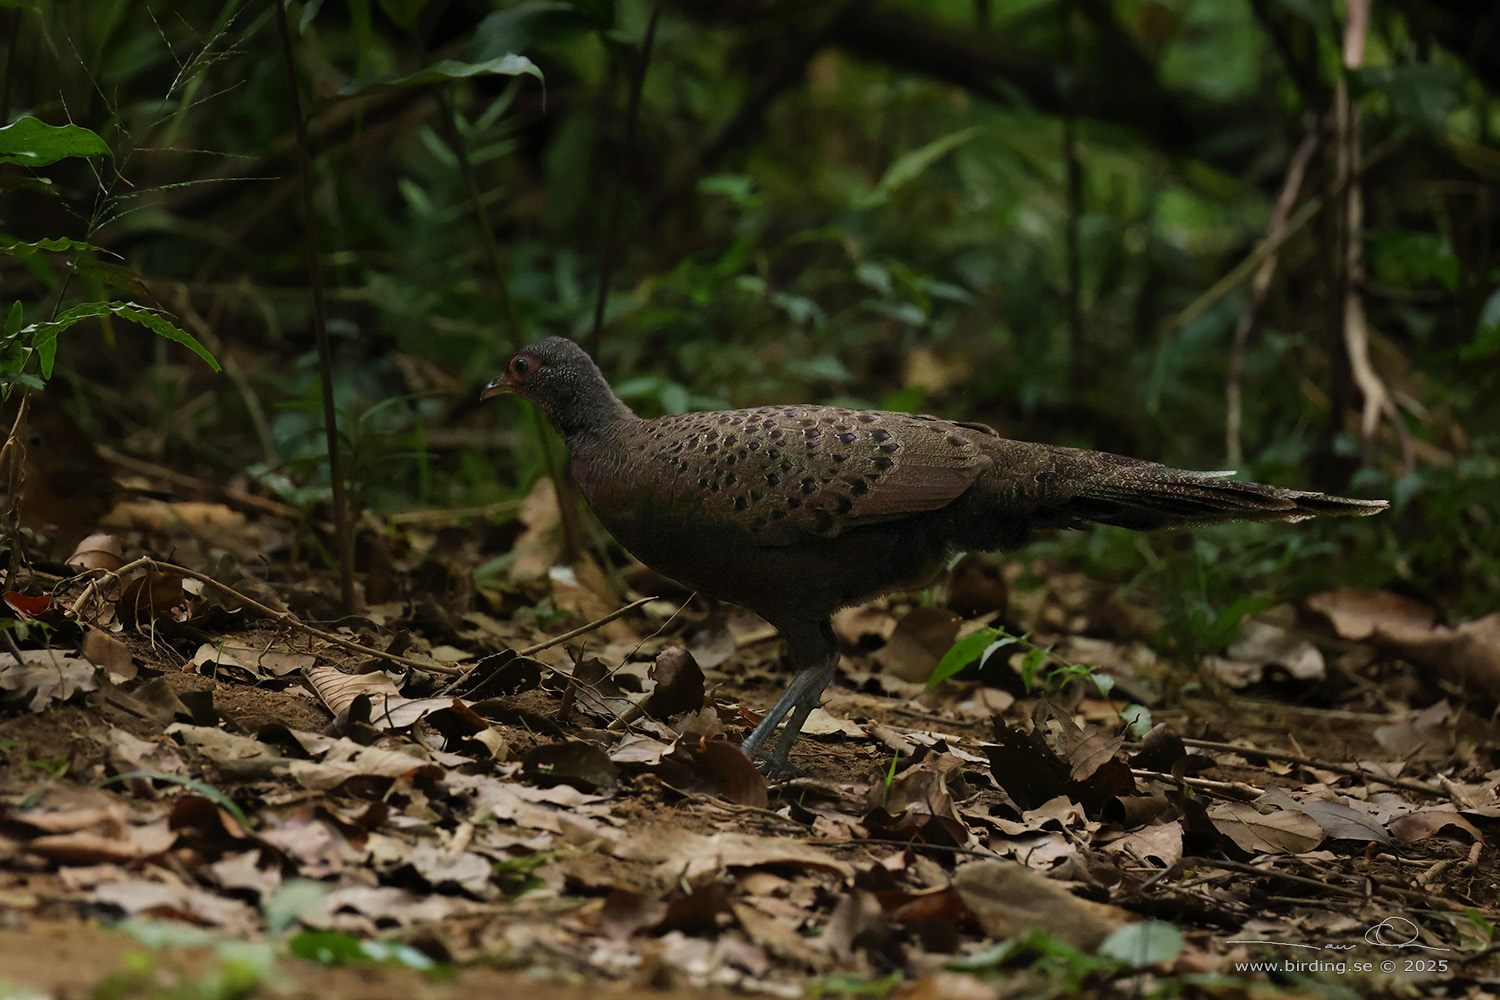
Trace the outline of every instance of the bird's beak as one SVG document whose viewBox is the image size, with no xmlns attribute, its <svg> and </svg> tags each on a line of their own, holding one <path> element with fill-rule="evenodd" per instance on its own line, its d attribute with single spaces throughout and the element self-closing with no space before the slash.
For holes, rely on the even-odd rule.
<svg viewBox="0 0 1500 1000">
<path fill-rule="evenodd" d="M 514 392 L 514 387 L 509 379 L 507 374 L 491 381 L 480 394 L 481 401 L 500 395 Z"/>
</svg>

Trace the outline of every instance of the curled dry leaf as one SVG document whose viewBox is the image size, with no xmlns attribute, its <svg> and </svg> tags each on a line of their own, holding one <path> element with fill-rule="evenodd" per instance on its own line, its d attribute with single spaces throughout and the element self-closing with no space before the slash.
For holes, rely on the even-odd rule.
<svg viewBox="0 0 1500 1000">
<path fill-rule="evenodd" d="M 67 565 L 82 570 L 118 570 L 124 563 L 122 545 L 117 537 L 110 533 L 99 532 L 90 535 L 81 541 L 67 560 Z"/>
<path fill-rule="evenodd" d="M 1183 829 L 1180 821 L 1172 821 L 1144 826 L 1112 842 L 1105 847 L 1106 853 L 1119 853 L 1129 858 L 1152 863 L 1163 870 L 1168 869 L 1179 862 L 1183 855 Z"/>
<path fill-rule="evenodd" d="M 863 727 L 849 720 L 837 717 L 822 708 L 815 708 L 809 715 L 802 729 L 803 735 L 814 736 L 823 736 L 838 735 L 853 739 L 862 739 L 866 734 Z"/>
<path fill-rule="evenodd" d="M 521 581 L 544 577 L 562 555 L 561 536 L 561 515 L 554 486 L 550 478 L 542 477 L 535 483 L 522 504 L 517 520 L 526 528 L 510 548 L 514 556 L 510 576 L 514 580 Z"/>
<path fill-rule="evenodd" d="M 183 586 L 183 577 L 153 571 L 128 583 L 116 604 L 116 618 L 128 627 L 141 627 L 159 621 L 185 621 L 190 616 L 188 595 Z"/>
<path fill-rule="evenodd" d="M 1477 843 L 1485 843 L 1484 837 L 1474 825 L 1453 809 L 1436 808 L 1413 812 L 1392 820 L 1389 824 L 1389 829 L 1398 842 L 1407 846 L 1426 839 L 1446 830 L 1450 830 L 1462 833 Z"/>
<path fill-rule="evenodd" d="M 1325 662 L 1321 651 L 1307 639 L 1290 630 L 1269 622 L 1253 619 L 1243 623 L 1240 633 L 1227 650 L 1230 659 L 1254 663 L 1267 667 L 1275 666 L 1283 668 L 1296 680 L 1313 681 L 1322 679 L 1325 672 Z"/>
<path fill-rule="evenodd" d="M 960 762 L 944 755 L 930 754 L 919 763 L 903 771 L 886 784 L 871 788 L 872 807 L 862 820 L 874 836 L 898 840 L 937 843 L 958 847 L 968 846 L 969 832 L 958 811 L 948 785 L 953 772 Z"/>
<path fill-rule="evenodd" d="M 266 519 L 252 520 L 245 514 L 220 503 L 193 501 L 167 501 L 155 499 L 139 499 L 117 504 L 102 521 L 104 527 L 150 532 L 172 538 L 187 536 L 208 550 L 228 551 L 246 563 L 264 558 L 265 554 L 286 547 L 283 534 Z"/>
<path fill-rule="evenodd" d="M 254 678 L 277 678 L 313 667 L 317 659 L 315 655 L 253 646 L 241 640 L 223 640 L 216 643 L 205 643 L 200 646 L 189 664 L 193 671 L 200 673 L 211 673 L 214 668 L 234 668 L 245 672 Z"/>
<path fill-rule="evenodd" d="M 700 834 L 678 826 L 650 825 L 632 829 L 617 836 L 608 846 L 609 853 L 623 860 L 652 863 L 658 865 L 657 874 L 663 878 L 692 878 L 705 873 L 736 869 L 810 869 L 834 873 L 847 882 L 854 877 L 854 868 L 826 848 L 783 836 L 768 836 L 731 832 Z"/>
<path fill-rule="evenodd" d="M 850 646 L 859 647 L 871 638 L 881 643 L 889 640 L 897 625 L 896 619 L 881 602 L 877 601 L 842 608 L 833 614 L 833 623 L 836 634 Z"/>
<path fill-rule="evenodd" d="M 247 903 L 177 882 L 160 882 L 142 878 L 106 883 L 95 887 L 90 894 L 90 901 L 114 906 L 131 915 L 170 914 L 200 926 L 216 928 L 239 937 L 250 938 L 259 926 L 259 913 Z"/>
<path fill-rule="evenodd" d="M 1373 735 L 1380 745 L 1403 760 L 1419 759 L 1440 760 L 1453 754 L 1456 746 L 1458 726 L 1462 716 L 1447 699 L 1441 699 L 1424 709 L 1410 711 L 1404 716 L 1389 724 L 1375 728 Z"/>
<path fill-rule="evenodd" d="M 668 759 L 668 764 L 683 768 L 687 774 L 680 776 L 674 775 L 670 766 L 663 768 L 663 779 L 685 791 L 716 796 L 737 804 L 763 809 L 768 806 L 768 793 L 765 779 L 750 760 L 734 745 L 722 739 L 701 739 L 681 741 Z M 681 782 L 683 777 L 690 779 L 685 783 Z"/>
<path fill-rule="evenodd" d="M 696 711 L 704 705 L 705 681 L 703 673 L 691 652 L 681 647 L 670 647 L 658 655 L 650 672 L 657 684 L 646 702 L 646 710 L 656 719 L 669 719 L 682 713 Z"/>
</svg>

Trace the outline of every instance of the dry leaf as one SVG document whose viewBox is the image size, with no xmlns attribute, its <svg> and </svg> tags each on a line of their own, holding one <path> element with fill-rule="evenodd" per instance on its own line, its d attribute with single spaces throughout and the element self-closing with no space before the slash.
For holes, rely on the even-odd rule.
<svg viewBox="0 0 1500 1000">
<path fill-rule="evenodd" d="M 190 665 L 197 673 L 211 673 L 214 667 L 239 669 L 256 678 L 277 678 L 313 667 L 318 657 L 308 653 L 299 653 L 252 645 L 240 640 L 222 640 L 215 643 L 203 643 L 190 661 Z"/>
<path fill-rule="evenodd" d="M 1490 705 L 1500 703 L 1500 612 L 1453 627 L 1435 625 L 1435 613 L 1431 608 L 1399 595 L 1347 588 L 1310 596 L 1307 607 L 1326 616 L 1343 638 L 1367 640 L 1386 647 L 1419 664 L 1427 666 L 1469 692 L 1485 697 Z"/>
<path fill-rule="evenodd" d="M 989 937 L 998 940 L 1016 938 L 1035 928 L 1039 928 L 1077 948 L 1092 953 L 1108 935 L 1132 919 L 1126 911 L 1074 897 L 1060 884 L 1019 863 L 1002 861 L 977 861 L 962 865 L 954 873 L 952 885 Z"/>
<path fill-rule="evenodd" d="M 135 678 L 138 672 L 129 649 L 124 643 L 102 630 L 91 626 L 86 626 L 80 649 L 84 658 L 108 672 L 112 681 L 118 683 Z"/>
<path fill-rule="evenodd" d="M 873 656 L 874 661 L 884 670 L 903 680 L 911 682 L 926 682 L 942 657 L 954 644 L 961 622 L 950 610 L 933 606 L 918 606 L 901 618 L 892 632 L 886 645 Z"/>
<path fill-rule="evenodd" d="M 78 570 L 118 570 L 124 563 L 122 545 L 117 537 L 109 533 L 94 533 L 82 540 L 65 562 Z"/>
<path fill-rule="evenodd" d="M 1326 837 L 1322 827 L 1309 815 L 1273 807 L 1269 813 L 1263 813 L 1249 802 L 1221 802 L 1209 807 L 1207 812 L 1215 827 L 1243 850 L 1251 854 L 1301 854 L 1316 848 Z"/>
<path fill-rule="evenodd" d="M 41 713 L 54 701 L 67 701 L 79 693 L 97 690 L 96 666 L 88 661 L 67 655 L 55 650 L 22 650 L 23 660 L 18 661 L 13 653 L 0 653 L 0 702 L 24 706 L 34 713 Z"/>
</svg>

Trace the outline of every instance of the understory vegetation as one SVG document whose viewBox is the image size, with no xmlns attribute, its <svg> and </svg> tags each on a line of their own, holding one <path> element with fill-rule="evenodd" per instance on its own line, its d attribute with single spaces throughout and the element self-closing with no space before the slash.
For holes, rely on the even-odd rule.
<svg viewBox="0 0 1500 1000">
<path fill-rule="evenodd" d="M 6 662 L 65 647 L 92 665 L 49 688 L 0 683 L 8 713 L 95 709 L 94 753 L 24 727 L 6 735 L 0 836 L 67 785 L 215 802 L 187 819 L 201 863 L 241 848 L 236 823 L 266 835 L 260 868 L 315 882 L 355 855 L 321 868 L 266 785 L 216 740 L 214 726 L 305 763 L 319 726 L 371 748 L 394 732 L 425 748 L 418 715 L 394 730 L 329 693 L 328 656 L 363 679 L 409 654 L 401 698 L 446 700 L 443 751 L 514 765 L 532 796 L 513 810 L 571 809 L 601 829 L 625 824 L 598 803 L 624 786 L 591 768 L 639 766 L 671 791 L 681 773 L 654 759 L 534 761 L 532 741 L 610 732 L 643 680 L 579 710 L 544 669 L 495 683 L 524 704 L 496 709 L 496 688 L 454 692 L 452 663 L 506 658 L 645 595 L 664 598 L 599 633 L 621 663 L 680 635 L 710 670 L 767 638 L 641 573 L 568 490 L 562 443 L 524 403 L 478 399 L 517 347 L 549 335 L 577 339 L 640 415 L 804 401 L 927 413 L 990 425 L 1008 437 L 1102 450 L 1299 489 L 1392 501 L 1382 516 L 1144 535 L 1111 528 L 1062 533 L 835 623 L 855 671 L 845 695 L 913 699 L 946 650 L 955 683 L 997 689 L 1055 735 L 1076 717 L 1115 733 L 1119 768 L 1187 778 L 1203 754 L 1183 747 L 1142 764 L 1152 718 L 1208 742 L 1239 735 L 1245 689 L 1295 705 L 1274 721 L 1283 739 L 1306 708 L 1336 712 L 1339 746 L 1307 758 L 1389 762 L 1381 780 L 1469 790 L 1450 811 L 1482 842 L 1496 773 L 1483 736 L 1500 690 L 1500 645 L 1486 624 L 1500 606 L 1500 13 L 1452 0 L 1420 4 L 1047 0 L 802 4 L 780 0 L 9 1 L 0 4 L 0 383 L 5 419 Z M 1191 929 L 1168 946 L 1126 939 L 1152 960 L 1013 934 L 1003 955 L 974 945 L 999 920 L 950 895 L 891 932 L 826 885 L 770 893 L 820 915 L 771 947 L 770 969 L 666 980 L 747 988 L 773 981 L 870 996 L 959 971 L 1004 992 L 1024 965 L 1033 995 L 1137 989 L 1142 969 L 1204 950 L 1263 898 L 1125 907 Z M 820 813 L 827 786 L 774 791 L 733 769 L 692 786 L 812 835 L 990 850 L 1039 807 L 999 778 L 963 779 L 1024 809 L 900 818 L 897 774 L 946 748 L 876 734 L 837 760 L 859 809 Z M 708 915 L 645 918 L 647 889 L 570 866 L 579 847 L 549 819 L 530 854 L 485 826 L 487 877 L 389 864 L 387 884 L 506 904 L 534 889 L 619 904 L 573 940 L 708 939 L 730 922 L 764 945 L 729 889 Z M 455 801 L 513 793 L 464 784 L 482 769 L 437 756 L 442 777 L 359 764 L 356 781 L 418 782 L 378 808 L 451 832 L 472 818 Z M 836 872 L 868 894 L 931 889 L 929 861 L 751 853 L 766 872 Z M 1496 893 L 1434 881 L 1454 947 L 1491 948 Z M 158 727 L 173 725 L 184 759 L 156 760 L 98 734 L 105 703 Z M 282 697 L 272 709 L 136 691 L 136 670 L 153 684 L 179 672 Z M 223 658 L 293 620 L 304 624 L 285 672 Z M 227 879 L 235 920 L 194 919 L 226 937 L 289 929 L 244 902 L 259 889 Z M 1318 629 L 1316 683 L 1255 632 Z M 1056 789 L 1090 815 L 1088 835 L 1064 824 L 1075 849 L 1120 820 L 1071 776 Z M 1264 791 L 1272 764 L 1248 751 L 1206 795 Z M 1282 853 L 1303 860 L 1325 841 L 1303 831 L 1293 847 L 1232 839 L 1231 863 Z M 1005 740 L 966 693 L 949 702 L 964 738 Z M 329 920 L 341 949 L 406 920 L 394 903 L 356 928 Z M 1184 784 L 1172 793 L 1191 848 L 1214 824 Z M 1369 840 L 1407 846 L 1461 825 L 1430 818 Z M 1006 745 L 1035 769 L 1079 767 L 1066 749 Z M 143 700 L 124 710 L 82 678 L 96 667 Z M 967 806 L 952 777 L 985 756 L 948 757 L 933 788 Z M 704 741 L 740 724 L 711 689 L 692 709 L 719 720 Z M 349 842 L 388 827 L 329 805 Z M 504 948 L 478 931 L 444 957 L 458 963 Z M 1328 828 L 1327 850 L 1355 866 L 1360 837 Z M 1298 794 L 1341 781 L 1304 760 Z M 1129 861 L 1181 873 L 1172 862 L 1132 842 Z M 546 949 L 507 926 L 503 946 L 528 957 Z M 135 667 L 102 666 L 104 631 Z M 301 675 L 322 716 L 285 693 Z M 1197 990 L 1182 968 L 1150 989 Z M 628 975 L 594 952 L 584 975 Z M 1447 757 L 1416 745 L 1448 725 Z M 1384 712 L 1404 736 L 1370 738 Z M 326 772 L 303 788 L 349 790 Z M 881 966 L 881 941 L 911 949 Z M 1094 678 L 1151 663 L 1121 683 Z M 674 951 L 666 968 L 710 960 Z"/>
</svg>

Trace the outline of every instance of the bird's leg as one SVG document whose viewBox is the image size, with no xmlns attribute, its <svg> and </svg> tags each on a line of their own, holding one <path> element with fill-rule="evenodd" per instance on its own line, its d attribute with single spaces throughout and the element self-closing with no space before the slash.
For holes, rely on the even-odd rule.
<svg viewBox="0 0 1500 1000">
<path fill-rule="evenodd" d="M 838 643 L 830 622 L 826 620 L 820 623 L 799 622 L 794 625 L 777 625 L 790 646 L 792 662 L 802 667 L 775 704 L 742 744 L 741 750 L 754 760 L 783 719 L 788 720 L 764 768 L 766 774 L 774 774 L 783 767 L 792 746 L 800 735 L 801 729 L 812 709 L 818 706 L 822 693 L 834 676 L 839 658 Z"/>
</svg>

